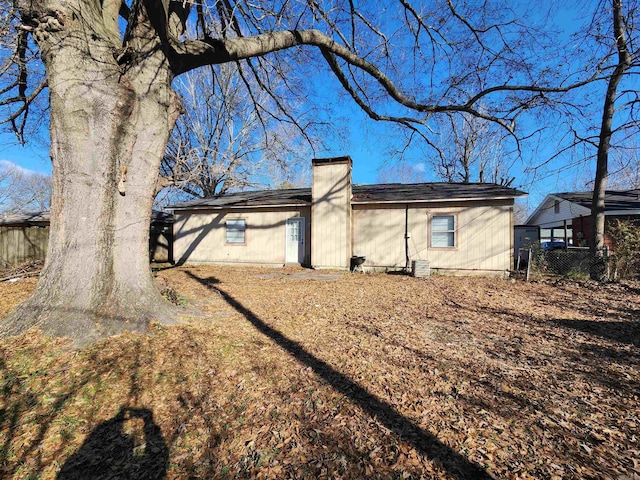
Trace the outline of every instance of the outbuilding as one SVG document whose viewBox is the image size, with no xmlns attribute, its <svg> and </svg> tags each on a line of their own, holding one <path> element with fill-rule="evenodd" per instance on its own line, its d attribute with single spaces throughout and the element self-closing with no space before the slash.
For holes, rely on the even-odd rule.
<svg viewBox="0 0 640 480">
<path fill-rule="evenodd" d="M 27 262 L 41 261 L 45 260 L 49 238 L 50 215 L 49 211 L 28 213 L 20 213 L 0 215 L 0 268 Z M 149 253 L 151 261 L 160 262 L 173 262 L 172 243 L 172 231 L 173 215 L 160 211 L 153 211 L 150 227 L 149 246 Z"/>
</svg>

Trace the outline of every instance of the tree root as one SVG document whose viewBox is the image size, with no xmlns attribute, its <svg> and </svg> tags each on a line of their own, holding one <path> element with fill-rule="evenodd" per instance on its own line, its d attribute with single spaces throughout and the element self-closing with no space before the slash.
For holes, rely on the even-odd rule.
<svg viewBox="0 0 640 480">
<path fill-rule="evenodd" d="M 91 344 L 103 338 L 127 332 L 148 333 L 151 322 L 157 322 L 163 325 L 172 325 L 180 322 L 179 318 L 183 312 L 181 308 L 174 306 L 163 300 L 157 304 L 145 305 L 110 305 L 108 309 L 89 310 L 65 305 L 48 304 L 45 306 L 34 296 L 22 304 L 13 312 L 3 320 L 0 329 L 0 336 L 13 336 L 22 334 L 31 329 L 36 328 L 45 336 L 70 338 L 75 348 L 80 348 Z"/>
</svg>

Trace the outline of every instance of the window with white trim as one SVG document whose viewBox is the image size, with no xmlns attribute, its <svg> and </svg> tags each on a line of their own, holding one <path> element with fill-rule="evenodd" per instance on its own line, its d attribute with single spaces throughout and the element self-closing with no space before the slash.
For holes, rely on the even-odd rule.
<svg viewBox="0 0 640 480">
<path fill-rule="evenodd" d="M 431 218 L 431 247 L 440 248 L 455 247 L 455 215 L 433 215 Z"/>
<path fill-rule="evenodd" d="M 246 223 L 245 219 L 228 219 L 226 222 L 226 243 L 231 244 L 245 244 L 245 237 Z"/>
</svg>

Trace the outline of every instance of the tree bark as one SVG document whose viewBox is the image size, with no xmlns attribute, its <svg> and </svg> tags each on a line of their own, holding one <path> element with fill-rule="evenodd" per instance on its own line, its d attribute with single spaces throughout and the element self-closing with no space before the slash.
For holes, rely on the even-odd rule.
<svg viewBox="0 0 640 480">
<path fill-rule="evenodd" d="M 613 30 L 618 56 L 618 62 L 609 80 L 605 97 L 597 154 L 596 172 L 591 211 L 592 224 L 591 235 L 591 251 L 593 258 L 590 275 L 593 280 L 602 281 L 606 279 L 605 257 L 605 198 L 608 175 L 608 158 L 611 140 L 613 120 L 618 86 L 629 67 L 631 63 L 631 56 L 627 47 L 622 6 L 622 0 L 612 0 L 613 12 Z"/>
<path fill-rule="evenodd" d="M 79 344 L 89 343 L 101 337 L 128 330 L 145 331 L 149 321 L 171 322 L 175 312 L 154 287 L 149 263 L 148 242 L 152 203 L 159 165 L 171 131 L 179 113 L 179 102 L 171 87 L 172 75 L 162 51 L 153 42 L 154 34 L 141 35 L 140 44 L 147 40 L 139 60 L 124 69 L 118 64 L 112 38 L 93 26 L 100 25 L 100 19 L 92 17 L 91 9 L 78 10 L 71 5 L 67 10 L 43 11 L 38 18 L 34 37 L 38 43 L 48 76 L 51 116 L 51 157 L 53 169 L 53 192 L 49 246 L 45 266 L 34 295 L 3 322 L 4 333 L 16 334 L 34 326 L 41 328 L 45 334 L 71 337 Z"/>
</svg>

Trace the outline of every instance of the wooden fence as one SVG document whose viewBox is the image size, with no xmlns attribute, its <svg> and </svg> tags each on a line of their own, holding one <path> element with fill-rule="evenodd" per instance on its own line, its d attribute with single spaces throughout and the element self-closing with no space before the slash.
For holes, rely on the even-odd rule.
<svg viewBox="0 0 640 480">
<path fill-rule="evenodd" d="M 46 255 L 49 237 L 49 227 L 44 226 L 0 226 L 0 268 L 4 268 L 27 262 L 44 260 Z M 172 229 L 171 225 L 153 225 L 151 229 L 149 249 L 151 261 L 160 262 L 171 262 L 173 255 Z"/>
<path fill-rule="evenodd" d="M 0 267 L 5 267 L 31 261 L 44 260 L 46 254 L 49 237 L 49 228 L 42 226 L 0 226 Z"/>
</svg>

